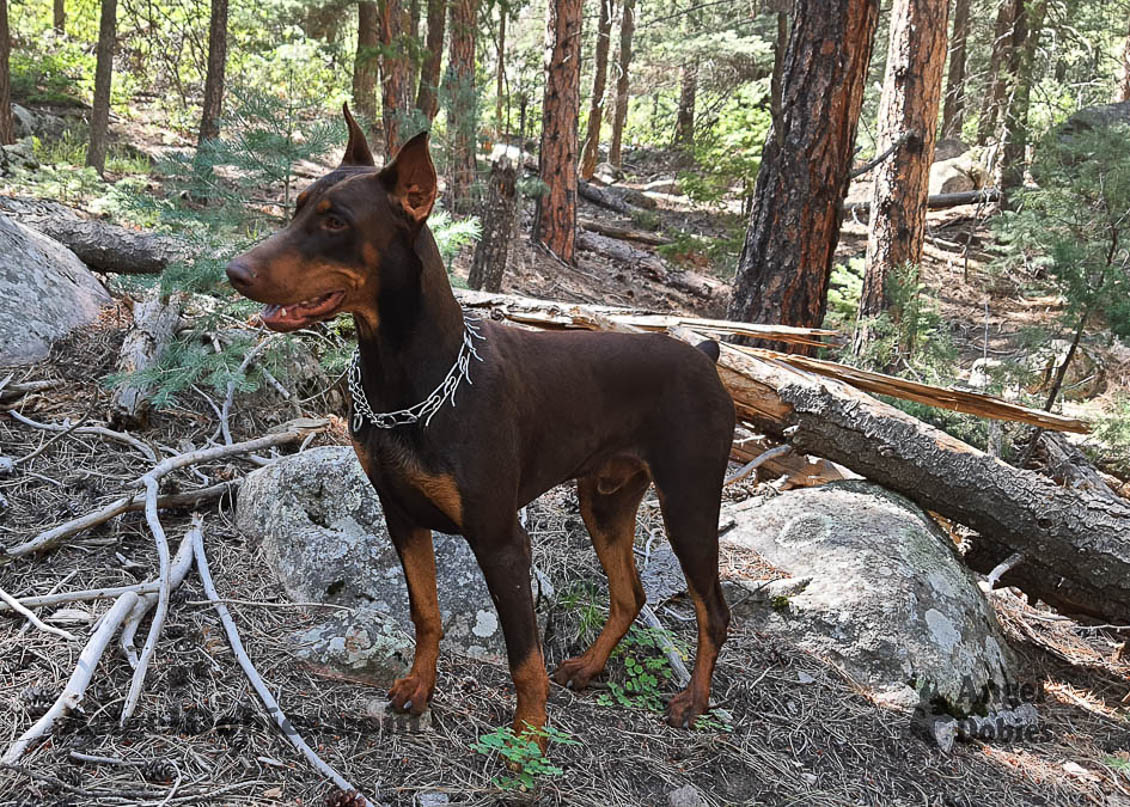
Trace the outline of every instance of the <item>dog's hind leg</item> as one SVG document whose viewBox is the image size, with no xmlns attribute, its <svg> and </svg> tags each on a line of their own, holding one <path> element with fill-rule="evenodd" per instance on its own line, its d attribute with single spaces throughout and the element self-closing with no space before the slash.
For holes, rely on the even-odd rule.
<svg viewBox="0 0 1130 807">
<path fill-rule="evenodd" d="M 718 654 L 726 637 L 730 616 L 719 582 L 717 529 L 720 506 L 720 494 L 725 466 L 725 457 L 718 463 L 673 462 L 652 467 L 669 540 L 684 572 L 695 609 L 698 629 L 698 643 L 691 681 L 686 689 L 672 698 L 667 707 L 667 721 L 674 727 L 691 727 L 696 718 L 708 709 L 712 675 Z"/>
<path fill-rule="evenodd" d="M 638 506 L 651 480 L 642 466 L 610 492 L 600 492 L 609 484 L 598 473 L 578 480 L 578 495 L 581 513 L 609 582 L 610 600 L 609 617 L 600 634 L 590 648 L 580 656 L 563 661 L 554 672 L 554 681 L 580 691 L 603 670 L 609 655 L 627 631 L 645 602 L 645 595 L 634 563 L 633 542 Z"/>
</svg>

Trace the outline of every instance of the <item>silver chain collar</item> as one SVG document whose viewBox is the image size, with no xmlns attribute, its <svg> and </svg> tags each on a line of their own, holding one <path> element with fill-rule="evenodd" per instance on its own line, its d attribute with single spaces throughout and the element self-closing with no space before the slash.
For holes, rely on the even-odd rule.
<svg viewBox="0 0 1130 807">
<path fill-rule="evenodd" d="M 485 340 L 479 330 L 482 321 L 471 317 L 465 310 L 463 341 L 456 359 L 443 380 L 427 398 L 411 407 L 393 412 L 375 413 L 370 406 L 362 383 L 359 350 L 354 351 L 349 372 L 348 384 L 352 401 L 352 428 L 354 432 L 360 431 L 366 421 L 381 429 L 390 429 L 423 421 L 423 427 L 427 427 L 435 413 L 449 400 L 454 408 L 456 390 L 463 381 L 472 384 L 470 377 L 471 360 L 483 361 L 475 346 L 475 340 Z"/>
</svg>

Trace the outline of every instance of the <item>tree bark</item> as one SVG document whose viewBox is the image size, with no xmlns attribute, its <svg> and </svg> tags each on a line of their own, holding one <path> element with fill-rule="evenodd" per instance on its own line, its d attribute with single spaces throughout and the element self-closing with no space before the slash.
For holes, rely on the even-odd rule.
<svg viewBox="0 0 1130 807">
<path fill-rule="evenodd" d="M 11 105 L 10 54 L 11 50 L 11 43 L 8 14 L 7 0 L 0 0 L 0 144 L 10 144 L 15 142 L 14 126 Z"/>
<path fill-rule="evenodd" d="M 503 105 L 505 78 L 505 72 L 507 12 L 505 6 L 499 5 L 499 14 L 498 43 L 496 63 L 496 88 L 495 113 L 496 129 L 500 139 L 506 136 L 506 126 L 503 117 Z"/>
<path fill-rule="evenodd" d="M 219 121 L 222 111 L 226 64 L 228 19 L 228 0 L 212 0 L 209 34 L 209 45 L 207 69 L 199 139 L 199 144 L 219 136 Z"/>
<path fill-rule="evenodd" d="M 102 0 L 99 37 L 96 49 L 96 64 L 94 92 L 90 123 L 90 140 L 86 158 L 86 165 L 93 167 L 100 174 L 104 173 L 107 145 L 111 88 L 116 35 L 116 22 L 117 0 Z"/>
<path fill-rule="evenodd" d="M 404 118 L 412 104 L 410 79 L 411 61 L 407 40 L 407 31 L 409 24 L 408 13 L 401 0 L 383 0 L 379 3 L 381 52 L 380 67 L 382 94 L 382 119 L 384 139 L 384 153 L 387 161 L 391 160 L 404 140 L 401 129 Z"/>
<path fill-rule="evenodd" d="M 438 89 L 441 72 L 441 65 L 447 8 L 445 0 L 427 0 L 427 31 L 424 55 L 420 71 L 419 85 L 416 100 L 416 107 L 431 121 L 435 118 L 438 108 Z"/>
<path fill-rule="evenodd" d="M 1116 94 L 1115 101 L 1122 102 L 1130 101 L 1130 32 L 1128 32 L 1123 45 L 1121 56 L 1122 61 L 1120 82 L 1118 90 Z"/>
<path fill-rule="evenodd" d="M 377 4 L 374 0 L 363 0 L 358 5 L 358 40 L 354 66 L 352 95 L 354 111 L 367 125 L 376 120 L 376 99 L 377 69 L 380 39 L 379 14 Z"/>
<path fill-rule="evenodd" d="M 1022 554 L 1022 564 L 1001 579 L 1003 584 L 1016 585 L 1064 612 L 1126 625 L 1130 620 L 1130 528 L 1130 503 L 1113 500 L 1102 494 L 1062 487 L 1036 472 L 1014 468 L 874 398 L 830 379 L 819 379 L 778 363 L 763 362 L 723 345 L 718 373 L 733 396 L 739 417 L 771 436 L 787 439 L 798 451 L 830 459 L 917 502 L 920 506 L 969 527 L 984 537 L 973 539 L 974 547 L 983 540 Z M 985 573 L 1003 558 L 981 554 L 970 564 Z"/>
<path fill-rule="evenodd" d="M 409 97 L 409 106 L 412 106 L 419 79 L 420 57 L 420 37 L 419 33 L 421 9 L 420 4 L 421 0 L 409 0 L 407 41 L 409 61 L 408 86 L 406 91 Z"/>
<path fill-rule="evenodd" d="M 695 58 L 682 65 L 680 80 L 680 93 L 677 111 L 674 141 L 674 145 L 686 149 L 693 147 L 694 139 L 694 127 L 698 77 L 698 63 Z"/>
<path fill-rule="evenodd" d="M 61 35 L 65 33 L 66 21 L 66 15 L 65 0 L 54 0 L 53 7 L 53 25 L 55 32 Z"/>
<path fill-rule="evenodd" d="M 586 135 L 581 160 L 580 176 L 587 180 L 593 177 L 598 160 L 600 134 L 603 120 L 612 17 L 612 7 L 615 0 L 599 0 L 599 18 L 595 54 L 594 73 Z"/>
<path fill-rule="evenodd" d="M 993 40 L 991 44 L 987 83 L 978 124 L 977 144 L 984 145 L 997 134 L 997 125 L 1005 100 L 1006 88 L 1002 70 L 1008 55 L 1011 40 L 1013 0 L 999 0 L 998 11 L 994 27 Z"/>
<path fill-rule="evenodd" d="M 621 21 L 618 66 L 619 70 L 616 85 L 616 100 L 609 153 L 609 162 L 618 168 L 622 167 L 622 148 L 623 132 L 628 111 L 630 80 L 630 68 L 632 56 L 632 42 L 636 19 L 636 0 L 623 0 Z"/>
<path fill-rule="evenodd" d="M 735 280 L 729 314 L 734 320 L 816 327 L 824 318 L 828 280 L 842 220 L 842 198 L 852 159 L 855 134 L 878 15 L 878 0 L 796 0 L 790 37 L 783 68 L 781 131 L 769 133 L 754 193 L 755 201 Z"/>
<path fill-rule="evenodd" d="M 517 208 L 516 181 L 517 173 L 515 165 L 503 155 L 492 165 L 487 198 L 482 210 L 482 235 L 475 249 L 471 269 L 468 276 L 468 284 L 471 288 L 494 292 L 500 291 L 507 260 L 510 243 L 513 239 Z"/>
<path fill-rule="evenodd" d="M 158 362 L 165 346 L 172 340 L 185 298 L 178 294 L 162 300 L 156 292 L 150 292 L 144 300 L 134 304 L 133 316 L 134 322 L 127 333 L 120 350 L 117 370 L 121 373 L 133 373 L 153 366 Z M 110 403 L 110 421 L 113 428 L 137 429 L 147 427 L 151 387 L 147 384 L 128 380 L 115 390 Z"/>
<path fill-rule="evenodd" d="M 1028 142 L 1028 117 L 1036 51 L 1046 10 L 1046 0 L 1014 0 L 1012 33 L 1009 57 L 1009 73 L 1012 78 L 1012 85 L 1004 123 L 998 185 L 1002 195 L 1002 204 L 1008 207 L 1010 192 L 1022 186 L 1026 167 L 1026 150 Z"/>
<path fill-rule="evenodd" d="M 930 167 L 933 161 L 936 126 L 946 52 L 948 0 L 895 0 L 891 10 L 891 24 L 885 78 L 880 105 L 876 151 L 882 154 L 894 146 L 894 152 L 874 169 L 866 268 L 859 310 L 860 317 L 875 316 L 889 308 L 887 280 L 892 271 L 905 264 L 919 264 L 922 257 Z"/>
<path fill-rule="evenodd" d="M 949 64 L 943 113 L 942 132 L 943 137 L 960 139 L 964 122 L 966 53 L 969 28 L 971 0 L 954 0 L 952 33 L 949 50 Z"/>
<path fill-rule="evenodd" d="M 559 0 L 548 4 L 545 49 L 545 83 L 542 129 L 539 153 L 539 175 L 547 190 L 537 199 L 534 230 L 537 240 L 559 258 L 570 263 L 574 261 L 577 185 L 578 134 L 581 34 L 583 0 Z"/>
<path fill-rule="evenodd" d="M 171 263 L 192 258 L 191 251 L 186 243 L 172 237 L 160 236 L 128 229 L 97 219 L 85 220 L 59 216 L 21 217 L 20 221 L 35 230 L 61 243 L 73 252 L 88 266 L 96 271 L 123 274 L 159 274 Z"/>
<path fill-rule="evenodd" d="M 476 174 L 475 141 L 477 130 L 474 79 L 475 41 L 478 0 L 453 0 L 451 5 L 449 70 L 451 107 L 448 114 L 448 125 L 453 144 L 452 163 L 449 169 L 448 186 L 449 208 L 457 212 L 470 212 L 472 205 L 471 193 Z"/>
</svg>

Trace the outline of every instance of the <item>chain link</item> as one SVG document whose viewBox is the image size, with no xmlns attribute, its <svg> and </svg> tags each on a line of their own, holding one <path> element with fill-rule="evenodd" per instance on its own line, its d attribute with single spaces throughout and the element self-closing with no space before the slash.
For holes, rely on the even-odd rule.
<svg viewBox="0 0 1130 807">
<path fill-rule="evenodd" d="M 475 340 L 486 340 L 479 330 L 482 322 L 464 311 L 464 326 L 463 341 L 455 361 L 443 380 L 427 398 L 411 407 L 391 412 L 375 413 L 370 406 L 362 383 L 359 350 L 354 351 L 349 372 L 348 384 L 353 408 L 351 423 L 353 432 L 359 432 L 366 421 L 381 429 L 390 429 L 423 421 L 423 427 L 427 427 L 435 413 L 449 400 L 454 408 L 456 390 L 464 380 L 470 385 L 470 364 L 472 359 L 482 362 L 475 345 Z"/>
</svg>

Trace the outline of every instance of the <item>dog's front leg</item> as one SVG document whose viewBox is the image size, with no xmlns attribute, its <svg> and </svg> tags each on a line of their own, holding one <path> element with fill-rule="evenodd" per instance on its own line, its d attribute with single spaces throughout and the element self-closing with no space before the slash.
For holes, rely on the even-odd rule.
<svg viewBox="0 0 1130 807">
<path fill-rule="evenodd" d="M 498 613 L 506 644 L 510 671 L 518 697 L 513 724 L 514 733 L 518 735 L 542 728 L 546 721 L 546 703 L 549 686 L 538 631 L 530 580 L 531 549 L 528 535 L 511 515 L 512 522 L 504 528 L 485 531 L 468 531 L 468 539 L 476 555 Z M 546 738 L 537 735 L 536 740 L 544 751 Z"/>
<path fill-rule="evenodd" d="M 408 675 L 395 681 L 389 693 L 392 708 L 418 714 L 423 713 L 428 707 L 434 690 L 439 644 L 443 631 L 437 596 L 435 558 L 431 531 L 416 526 L 385 503 L 386 525 L 402 564 L 408 588 L 411 618 L 415 627 L 416 643 L 413 664 Z"/>
</svg>

